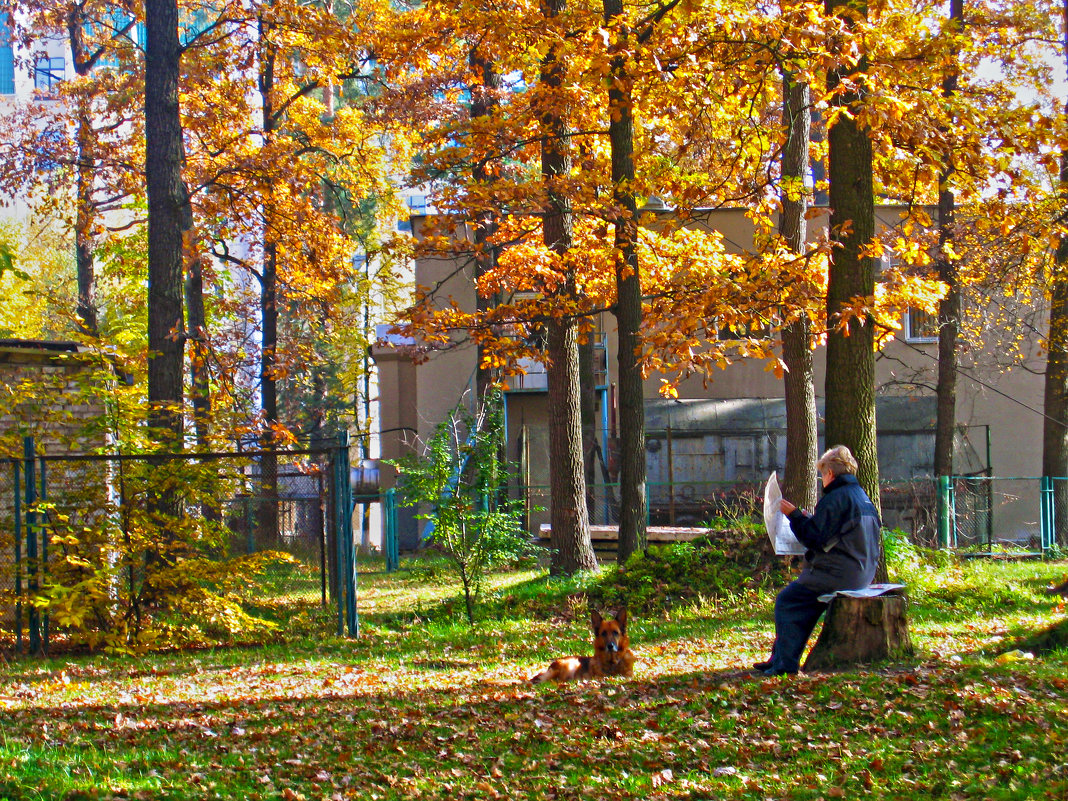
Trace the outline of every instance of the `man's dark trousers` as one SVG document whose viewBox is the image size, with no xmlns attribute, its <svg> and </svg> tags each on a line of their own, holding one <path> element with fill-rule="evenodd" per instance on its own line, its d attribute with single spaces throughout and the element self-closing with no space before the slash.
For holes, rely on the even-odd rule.
<svg viewBox="0 0 1068 801">
<path fill-rule="evenodd" d="M 782 673 L 795 673 L 799 670 L 801 656 L 815 626 L 828 604 L 820 602 L 818 598 L 823 592 L 814 590 L 795 580 L 782 589 L 776 599 L 774 613 L 776 635 L 769 672 Z"/>
</svg>

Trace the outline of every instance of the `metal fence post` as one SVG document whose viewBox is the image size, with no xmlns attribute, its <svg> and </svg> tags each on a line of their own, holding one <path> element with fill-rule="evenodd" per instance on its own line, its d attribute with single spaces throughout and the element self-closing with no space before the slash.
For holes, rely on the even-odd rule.
<svg viewBox="0 0 1068 801">
<path fill-rule="evenodd" d="M 342 480 L 339 476 L 340 447 L 335 447 L 330 450 L 331 474 L 331 486 L 330 490 L 333 501 L 333 518 L 332 522 L 334 530 L 336 551 L 336 574 L 334 583 L 336 588 L 336 597 L 338 616 L 337 633 L 339 637 L 344 636 L 346 583 L 343 577 L 345 573 L 345 552 L 342 522 L 343 514 L 340 510 L 341 506 L 340 487 Z"/>
<path fill-rule="evenodd" d="M 320 574 L 321 605 L 325 608 L 327 604 L 328 591 L 327 580 L 328 567 L 326 526 L 324 518 L 324 506 L 323 502 L 324 492 L 324 477 L 323 472 L 320 468 L 317 475 L 317 486 L 318 504 L 316 517 L 317 533 L 319 542 Z"/>
<path fill-rule="evenodd" d="M 38 558 L 36 512 L 34 508 L 36 501 L 36 486 L 33 436 L 28 436 L 23 439 L 24 451 L 25 492 L 24 497 L 26 507 L 25 520 L 27 571 L 27 589 L 30 596 L 30 603 L 28 611 L 28 648 L 31 653 L 37 654 L 41 647 L 39 614 L 33 602 L 33 598 L 39 588 L 38 573 L 39 569 Z"/>
<path fill-rule="evenodd" d="M 48 558 L 49 540 L 48 527 L 44 518 L 48 512 L 43 512 L 40 527 L 41 544 L 40 561 L 40 574 L 46 579 L 48 571 Z M 46 462 L 42 456 L 39 461 L 39 498 L 41 502 L 47 502 Z M 41 620 L 41 637 L 42 653 L 47 655 L 49 646 L 49 616 L 46 611 Z"/>
<path fill-rule="evenodd" d="M 955 502 L 952 477 L 946 475 L 938 476 L 938 534 L 941 547 L 948 548 L 955 546 L 955 532 L 956 528 L 955 509 Z"/>
<path fill-rule="evenodd" d="M 347 606 L 348 630 L 350 636 L 355 637 L 359 636 L 359 627 L 357 607 L 357 575 L 356 552 L 352 519 L 354 511 L 354 505 L 351 480 L 349 453 L 349 437 L 348 432 L 342 432 L 339 438 L 342 445 L 341 454 L 343 483 L 342 485 L 344 517 L 344 528 L 349 556 L 348 569 Z"/>
<path fill-rule="evenodd" d="M 356 571 L 354 541 L 352 527 L 353 499 L 350 478 L 349 449 L 349 433 L 343 430 L 338 437 L 338 444 L 334 452 L 334 474 L 335 512 L 339 562 L 338 567 L 339 589 L 338 597 L 339 607 L 339 636 L 344 636 L 345 630 L 354 637 L 359 635 L 356 599 Z"/>
<path fill-rule="evenodd" d="M 396 515 L 396 488 L 391 488 L 385 491 L 383 498 L 384 548 L 386 560 L 386 572 L 393 572 L 399 568 L 399 546 Z"/>
<path fill-rule="evenodd" d="M 18 460 L 13 460 L 14 514 L 14 565 L 15 601 L 14 618 L 16 642 L 16 653 L 21 653 L 23 644 L 22 619 L 22 525 L 20 468 Z"/>
<path fill-rule="evenodd" d="M 1040 479 L 1040 536 L 1042 553 L 1044 557 L 1054 542 L 1055 501 L 1053 481 L 1053 477 L 1044 475 Z"/>
</svg>

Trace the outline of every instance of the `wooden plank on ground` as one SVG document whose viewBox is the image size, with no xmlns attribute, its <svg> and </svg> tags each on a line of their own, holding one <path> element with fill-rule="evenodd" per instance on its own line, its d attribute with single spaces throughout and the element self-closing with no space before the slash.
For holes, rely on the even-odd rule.
<svg viewBox="0 0 1068 801">
<path fill-rule="evenodd" d="M 647 538 L 649 542 L 680 542 L 691 541 L 708 533 L 710 529 L 694 527 L 649 526 L 647 530 Z M 618 526 L 590 525 L 591 540 L 596 543 L 607 542 L 618 542 L 619 536 Z M 548 541 L 551 535 L 551 524 L 541 524 L 539 531 L 539 540 Z"/>
</svg>

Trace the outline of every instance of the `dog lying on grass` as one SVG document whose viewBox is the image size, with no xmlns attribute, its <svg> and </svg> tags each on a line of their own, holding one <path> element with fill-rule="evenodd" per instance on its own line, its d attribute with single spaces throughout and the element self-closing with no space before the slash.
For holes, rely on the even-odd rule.
<svg viewBox="0 0 1068 801">
<path fill-rule="evenodd" d="M 611 618 L 605 620 L 597 610 L 590 615 L 594 637 L 594 656 L 565 657 L 553 660 L 546 669 L 530 678 L 532 683 L 593 679 L 609 676 L 632 676 L 635 657 L 629 646 L 629 639 L 626 634 L 627 610 L 623 608 Z"/>
</svg>

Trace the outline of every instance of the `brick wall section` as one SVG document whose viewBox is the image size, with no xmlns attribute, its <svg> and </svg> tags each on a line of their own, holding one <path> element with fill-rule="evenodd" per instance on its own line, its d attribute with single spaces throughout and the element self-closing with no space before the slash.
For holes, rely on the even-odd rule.
<svg viewBox="0 0 1068 801">
<path fill-rule="evenodd" d="M 34 436 L 38 453 L 55 454 L 86 452 L 105 444 L 101 425 L 104 411 L 103 402 L 88 391 L 88 380 L 95 368 L 92 356 L 74 343 L 13 340 L 0 340 L 0 457 L 22 457 L 22 437 L 29 435 Z"/>
<path fill-rule="evenodd" d="M 21 592 L 27 592 L 30 566 L 26 559 L 27 531 L 21 531 L 22 561 L 16 565 L 14 541 L 14 481 L 12 463 L 3 457 L 23 458 L 23 436 L 33 435 L 37 454 L 58 455 L 90 452 L 103 444 L 103 403 L 89 391 L 89 380 L 96 370 L 92 356 L 73 343 L 14 340 L 0 340 L 0 642 L 10 642 L 14 632 L 16 601 L 16 576 L 21 576 Z M 49 500 L 61 499 L 73 490 L 80 493 L 82 511 L 103 507 L 106 484 L 77 474 L 87 467 L 81 463 L 52 463 L 48 476 Z M 22 627 L 25 632 L 28 598 L 22 595 Z M 40 552 L 43 543 L 38 535 L 37 547 Z"/>
</svg>

